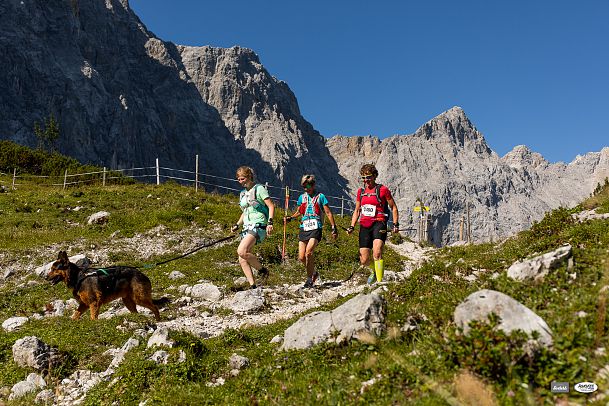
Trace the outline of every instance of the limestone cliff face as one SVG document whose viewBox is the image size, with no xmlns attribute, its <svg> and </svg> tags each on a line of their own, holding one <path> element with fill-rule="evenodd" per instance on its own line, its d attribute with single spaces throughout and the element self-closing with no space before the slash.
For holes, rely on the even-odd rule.
<svg viewBox="0 0 609 406">
<path fill-rule="evenodd" d="M 326 147 L 324 138 L 301 115 L 296 98 L 285 82 L 280 81 L 269 74 L 260 62 L 257 55 L 251 50 L 238 47 L 227 49 L 208 47 L 192 47 L 178 46 L 183 66 L 200 93 L 203 101 L 216 108 L 235 140 L 242 142 L 246 148 L 259 152 L 263 160 L 269 163 L 278 177 L 288 184 L 297 186 L 303 173 L 313 173 L 317 175 L 319 189 L 329 191 L 328 193 L 341 195 L 347 182 L 338 175 L 338 166 Z"/>
<path fill-rule="evenodd" d="M 62 135 L 58 143 L 59 150 L 82 161 L 113 167 L 151 166 L 157 156 L 162 165 L 180 169 L 194 169 L 194 155 L 199 153 L 203 172 L 232 177 L 237 166 L 245 164 L 254 167 L 261 181 L 298 186 L 298 180 L 304 172 L 317 173 L 322 187 L 330 187 L 340 194 L 346 182 L 338 176 L 336 163 L 329 154 L 323 138 L 301 117 L 296 99 L 286 84 L 269 75 L 253 52 L 236 47 L 230 49 L 182 47 L 157 39 L 142 23 L 129 7 L 126 0 L 67 1 L 63 0 L 8 0 L 0 3 L 0 48 L 3 54 L 0 65 L 0 137 L 35 146 L 34 123 L 52 114 L 59 122 Z"/>
<path fill-rule="evenodd" d="M 379 181 L 391 189 L 400 209 L 400 224 L 412 226 L 414 222 L 413 207 L 418 197 L 433 210 L 433 223 L 432 240 L 439 245 L 458 240 L 460 219 L 466 214 L 466 206 L 469 202 L 473 240 L 486 241 L 508 236 L 527 227 L 549 210 L 557 207 L 574 205 L 590 194 L 596 185 L 609 175 L 609 147 L 598 153 L 589 153 L 567 165 L 562 163 L 550 164 L 540 155 L 523 146 L 519 146 L 502 158 L 490 150 L 482 134 L 476 130 L 461 108 L 454 107 L 424 124 L 412 135 L 391 137 L 381 141 L 372 137 L 350 137 L 336 136 L 328 140 L 328 147 L 338 162 L 341 174 L 348 180 L 352 195 L 359 186 L 359 168 L 365 163 L 375 163 L 379 171 Z"/>
</svg>

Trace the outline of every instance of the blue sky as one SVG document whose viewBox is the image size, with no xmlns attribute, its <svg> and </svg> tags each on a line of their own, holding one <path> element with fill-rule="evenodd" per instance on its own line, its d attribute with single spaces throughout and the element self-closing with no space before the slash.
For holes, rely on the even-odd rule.
<svg viewBox="0 0 609 406">
<path fill-rule="evenodd" d="M 426 121 L 455 105 L 461 106 L 475 126 L 484 134 L 491 148 L 502 156 L 516 145 L 525 144 L 551 161 L 570 161 L 578 154 L 600 150 L 609 143 L 609 0 L 465 1 L 364 1 L 356 0 L 260 1 L 130 0 L 130 5 L 147 27 L 161 39 L 183 45 L 229 47 L 237 45 L 254 50 L 267 70 L 277 78 L 286 81 L 297 97 L 302 115 L 323 135 L 375 135 L 383 138 L 396 134 L 410 134 Z"/>
</svg>

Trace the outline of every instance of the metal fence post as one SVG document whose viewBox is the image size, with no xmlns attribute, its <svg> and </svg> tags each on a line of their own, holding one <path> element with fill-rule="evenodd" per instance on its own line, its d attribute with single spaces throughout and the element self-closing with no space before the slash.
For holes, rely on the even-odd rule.
<svg viewBox="0 0 609 406">
<path fill-rule="evenodd" d="M 159 160 L 160 159 L 156 158 L 156 184 L 159 185 L 160 185 L 160 173 Z"/>
<path fill-rule="evenodd" d="M 199 164 L 199 156 L 200 155 L 196 154 L 195 165 L 195 193 L 197 193 L 198 189 L 198 182 Z"/>
<path fill-rule="evenodd" d="M 345 198 L 341 197 L 341 217 L 344 216 L 344 199 Z"/>
</svg>

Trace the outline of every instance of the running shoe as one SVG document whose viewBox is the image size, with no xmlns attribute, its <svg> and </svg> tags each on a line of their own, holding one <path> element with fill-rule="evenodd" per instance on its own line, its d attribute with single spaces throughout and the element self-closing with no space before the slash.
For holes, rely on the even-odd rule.
<svg viewBox="0 0 609 406">
<path fill-rule="evenodd" d="M 308 277 L 303 287 L 304 288 L 313 288 L 313 282 L 311 278 L 309 277 Z"/>
<path fill-rule="evenodd" d="M 376 276 L 374 272 L 372 272 L 368 278 L 367 282 L 370 286 L 371 285 L 376 282 Z"/>
</svg>

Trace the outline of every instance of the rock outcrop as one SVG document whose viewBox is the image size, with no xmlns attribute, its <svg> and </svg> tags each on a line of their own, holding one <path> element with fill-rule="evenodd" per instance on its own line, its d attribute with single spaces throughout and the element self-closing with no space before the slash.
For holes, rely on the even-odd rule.
<svg viewBox="0 0 609 406">
<path fill-rule="evenodd" d="M 546 322 L 530 309 L 512 298 L 500 292 L 484 289 L 470 295 L 460 304 L 456 308 L 454 312 L 454 321 L 457 326 L 463 329 L 464 334 L 468 334 L 470 329 L 469 323 L 475 320 L 483 322 L 488 322 L 488 317 L 492 312 L 501 318 L 497 328 L 508 334 L 516 330 L 521 330 L 530 335 L 535 331 L 539 334 L 539 338 L 530 340 L 531 347 L 540 346 L 549 347 L 553 345 L 552 333 Z"/>
<path fill-rule="evenodd" d="M 261 180 L 297 186 L 296 180 L 305 172 L 318 172 L 321 186 L 330 186 L 340 194 L 345 183 L 338 175 L 337 166 L 327 150 L 323 138 L 300 114 L 296 98 L 285 83 L 274 78 L 263 68 L 254 52 L 241 48 L 184 47 L 163 41 L 150 32 L 133 12 L 125 0 L 99 0 L 87 2 L 50 0 L 30 3 L 10 1 L 0 3 L 0 48 L 3 52 L 0 68 L 0 139 L 10 139 L 25 145 L 36 146 L 33 124 L 53 115 L 58 122 L 61 134 L 57 144 L 59 151 L 83 161 L 113 168 L 150 167 L 157 156 L 163 166 L 179 169 L 194 170 L 194 154 L 200 154 L 200 167 L 205 173 L 232 178 L 237 166 L 245 164 L 254 167 Z"/>
<path fill-rule="evenodd" d="M 455 242 L 459 237 L 461 219 L 465 217 L 469 203 L 472 241 L 487 241 L 502 238 L 529 227 L 533 221 L 540 220 L 547 211 L 558 207 L 575 205 L 592 192 L 597 184 L 609 176 L 609 148 L 578 157 L 568 165 L 563 163 L 549 164 L 541 155 L 531 152 L 526 146 L 518 146 L 501 158 L 489 148 L 482 134 L 474 127 L 461 108 L 454 107 L 424 124 L 413 135 L 397 135 L 383 140 L 373 137 L 352 137 L 336 136 L 328 140 L 328 147 L 338 163 L 341 175 L 348 180 L 350 193 L 354 195 L 359 186 L 359 168 L 365 163 L 375 163 L 379 171 L 379 181 L 391 189 L 400 209 L 400 222 L 403 227 L 416 227 L 418 213 L 412 212 L 418 197 L 431 209 L 430 240 L 437 245 Z"/>
</svg>

